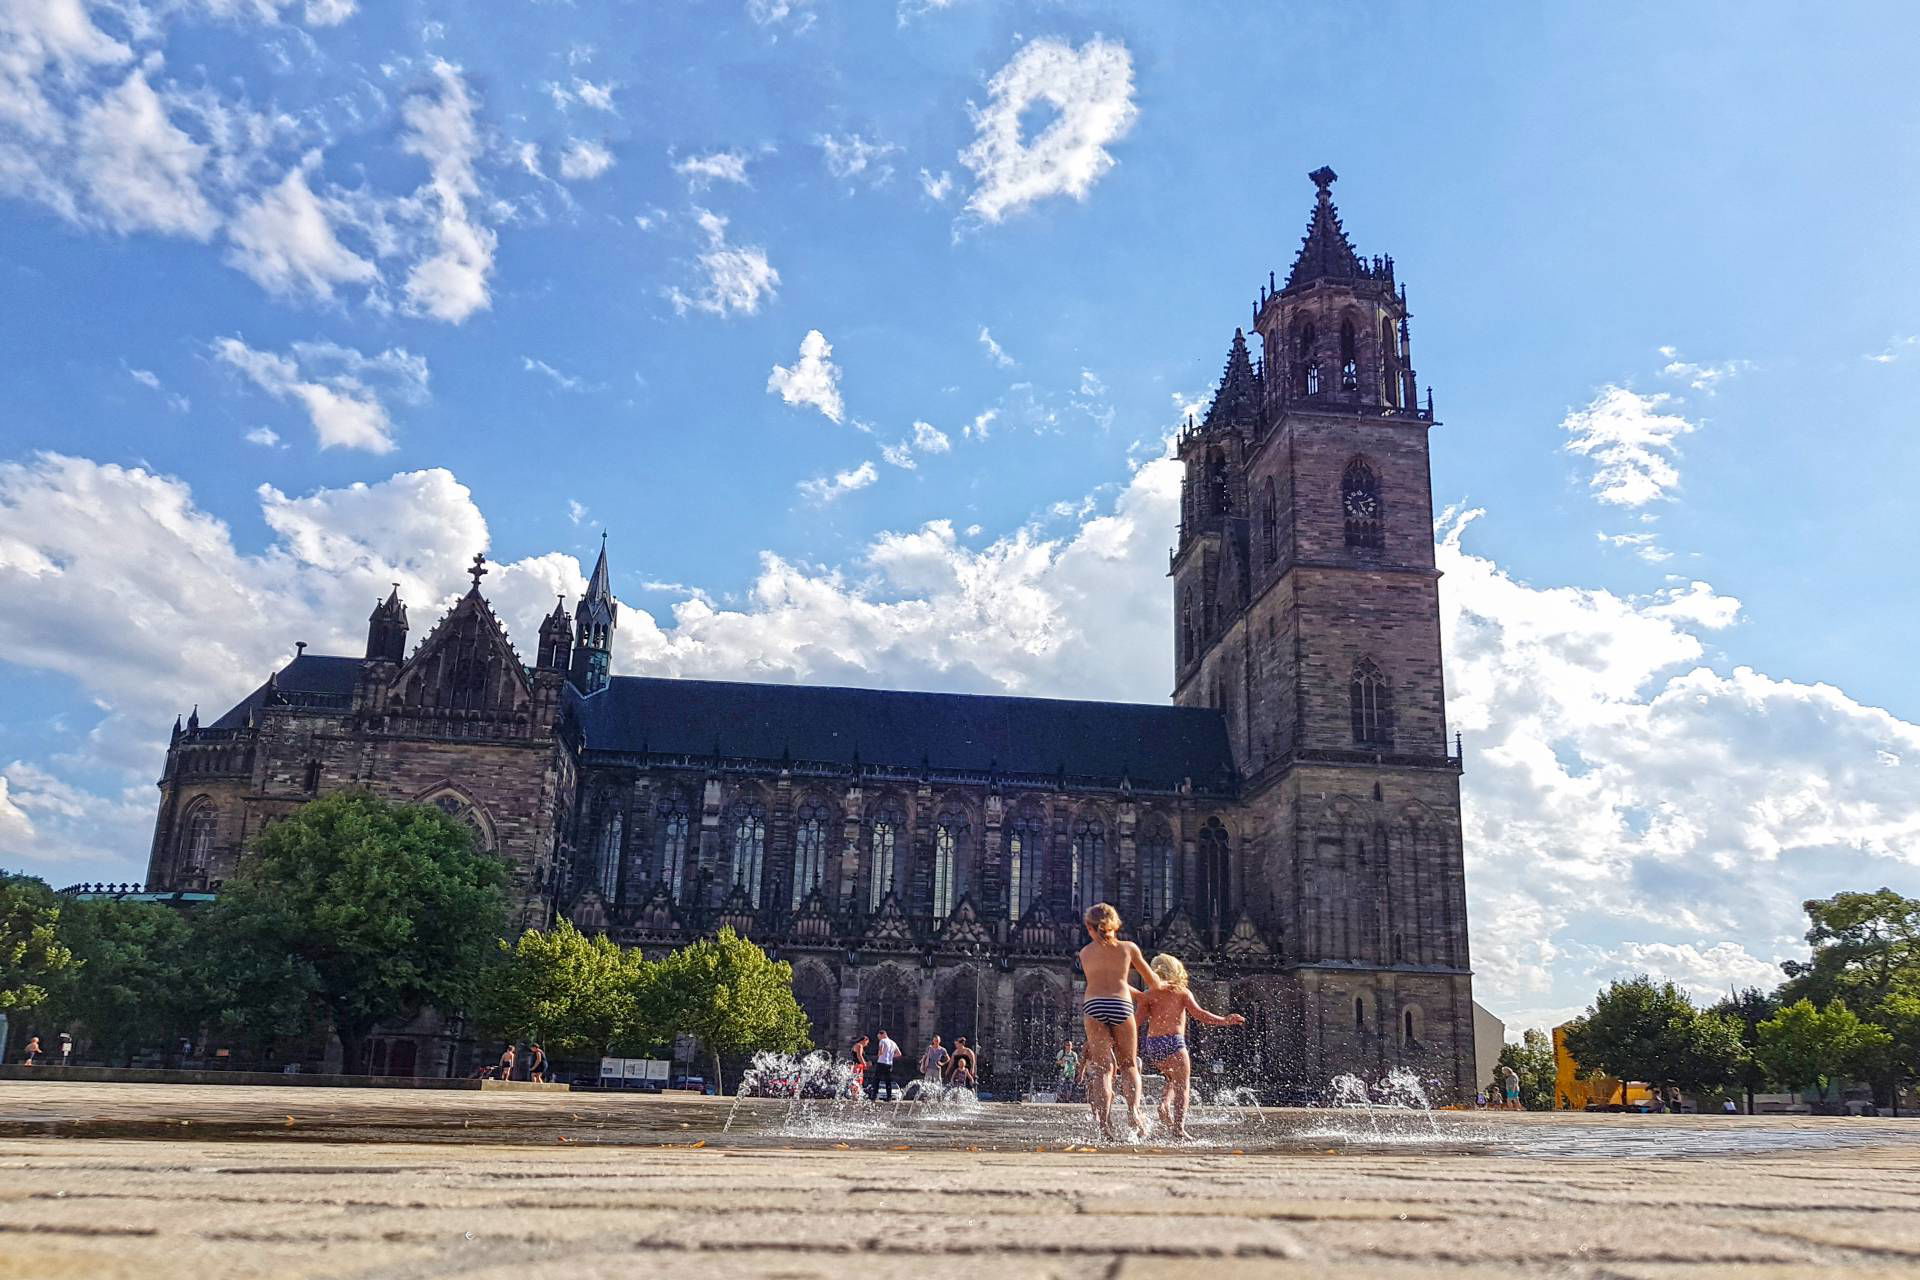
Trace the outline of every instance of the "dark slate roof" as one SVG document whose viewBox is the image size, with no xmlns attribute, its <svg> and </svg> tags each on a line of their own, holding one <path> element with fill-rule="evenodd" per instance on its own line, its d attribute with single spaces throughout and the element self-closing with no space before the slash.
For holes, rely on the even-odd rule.
<svg viewBox="0 0 1920 1280">
<path fill-rule="evenodd" d="M 351 695 L 358 672 L 364 660 L 360 658 L 328 655 L 302 654 L 279 671 L 272 687 L 265 683 L 207 727 L 222 729 L 242 727 L 266 705 L 271 689 L 288 694 L 309 693 L 335 695 Z"/>
<path fill-rule="evenodd" d="M 973 771 L 1118 779 L 1125 775 L 1142 786 L 1173 787 L 1189 777 L 1198 787 L 1217 788 L 1232 766 L 1224 719 L 1216 710 L 1170 706 L 647 677 L 615 677 L 605 689 L 573 701 L 574 714 L 588 750 L 731 756 L 847 765 L 854 763 L 941 771 Z"/>
</svg>

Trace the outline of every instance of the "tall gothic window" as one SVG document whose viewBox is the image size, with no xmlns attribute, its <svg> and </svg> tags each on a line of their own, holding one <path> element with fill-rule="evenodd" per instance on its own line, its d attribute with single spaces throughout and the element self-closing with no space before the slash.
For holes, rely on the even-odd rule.
<svg viewBox="0 0 1920 1280">
<path fill-rule="evenodd" d="M 1045 828 L 1044 821 L 1029 814 L 1022 814 L 1006 827 L 1007 860 L 1009 871 L 1009 918 L 1017 922 L 1039 895 L 1044 885 L 1044 862 Z"/>
<path fill-rule="evenodd" d="M 1353 740 L 1357 745 L 1373 747 L 1391 747 L 1393 739 L 1391 697 L 1390 686 L 1385 676 L 1371 658 L 1363 657 L 1354 664 L 1350 685 L 1350 702 Z"/>
<path fill-rule="evenodd" d="M 1382 379 L 1382 403 L 1399 408 L 1401 404 L 1400 377 L 1397 356 L 1397 345 L 1392 320 L 1383 318 L 1381 327 Z"/>
<path fill-rule="evenodd" d="M 1378 481 L 1373 470 L 1364 459 L 1357 457 L 1349 462 L 1342 477 L 1342 507 L 1345 524 L 1345 545 L 1355 548 L 1378 549 L 1383 546 L 1383 510 Z"/>
<path fill-rule="evenodd" d="M 623 844 L 623 814 L 614 811 L 606 820 L 601 831 L 596 860 L 596 885 L 602 897 L 610 903 L 617 900 Z"/>
<path fill-rule="evenodd" d="M 1341 390 L 1346 391 L 1356 391 L 1358 386 L 1357 343 L 1354 328 L 1351 320 L 1347 319 L 1342 322 L 1340 339 L 1341 355 Z"/>
<path fill-rule="evenodd" d="M 792 905 L 796 910 L 807 895 L 824 884 L 829 817 L 827 808 L 816 801 L 808 801 L 800 807 L 794 835 L 794 862 L 792 892 Z"/>
<path fill-rule="evenodd" d="M 1163 919 L 1172 908 L 1177 896 L 1175 852 L 1170 833 L 1162 822 L 1152 827 L 1137 844 L 1142 877 L 1142 915 L 1148 923 L 1156 923 Z"/>
<path fill-rule="evenodd" d="M 891 810 L 883 810 L 875 816 L 870 825 L 870 861 L 869 865 L 870 909 L 877 912 L 885 898 L 895 887 L 896 865 L 896 846 L 902 822 L 898 814 Z"/>
<path fill-rule="evenodd" d="M 733 885 L 745 887 L 752 905 L 758 908 L 761 900 L 761 884 L 764 861 L 766 826 L 764 808 L 756 802 L 742 801 L 735 804 L 730 816 L 731 846 L 730 869 Z"/>
<path fill-rule="evenodd" d="M 1318 394 L 1319 388 L 1319 367 L 1315 352 L 1317 335 L 1313 325 L 1310 321 L 1303 324 L 1297 333 L 1296 343 L 1297 357 L 1297 390 L 1304 395 Z"/>
<path fill-rule="evenodd" d="M 960 862 L 962 834 L 965 826 L 963 817 L 948 813 L 941 815 L 937 822 L 935 832 L 934 896 L 933 904 L 934 916 L 944 918 L 950 914 L 959 895 L 964 891 L 960 885 Z"/>
<path fill-rule="evenodd" d="M 1228 463 L 1224 453 L 1217 449 L 1209 453 L 1207 461 L 1207 494 L 1209 514 L 1217 516 L 1230 514 L 1231 504 Z"/>
<path fill-rule="evenodd" d="M 684 885 L 686 856 L 690 823 L 689 808 L 684 796 L 674 795 L 662 799 L 658 807 L 656 819 L 659 843 L 659 874 L 661 882 L 669 885 L 672 896 L 676 899 L 680 897 Z"/>
<path fill-rule="evenodd" d="M 217 811 L 211 804 L 201 803 L 192 810 L 184 827 L 181 845 L 184 856 L 182 860 L 186 870 L 190 872 L 205 872 L 210 866 L 216 837 L 218 816 Z"/>
<path fill-rule="evenodd" d="M 1193 591 L 1190 586 L 1183 594 L 1181 610 L 1181 637 L 1182 645 L 1181 662 L 1192 661 L 1196 651 L 1196 641 L 1194 615 Z"/>
<path fill-rule="evenodd" d="M 1074 825 L 1070 850 L 1073 901 L 1076 908 L 1082 911 L 1103 899 L 1106 879 L 1106 844 L 1103 824 L 1096 819 L 1082 819 Z"/>
<path fill-rule="evenodd" d="M 1273 563 L 1277 558 L 1277 509 L 1275 492 L 1272 476 L 1263 480 L 1261 521 L 1263 546 L 1266 562 Z"/>
<path fill-rule="evenodd" d="M 1231 885 L 1228 835 L 1219 818 L 1209 818 L 1200 831 L 1198 841 L 1198 869 L 1200 878 L 1198 901 L 1202 927 L 1216 927 L 1223 932 L 1231 928 Z"/>
</svg>

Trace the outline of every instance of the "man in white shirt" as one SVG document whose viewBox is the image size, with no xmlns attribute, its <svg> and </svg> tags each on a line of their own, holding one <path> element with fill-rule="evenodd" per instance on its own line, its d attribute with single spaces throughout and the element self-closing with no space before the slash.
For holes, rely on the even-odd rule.
<svg viewBox="0 0 1920 1280">
<path fill-rule="evenodd" d="M 882 1087 L 887 1091 L 887 1101 L 895 1100 L 894 1065 L 900 1053 L 899 1045 L 891 1039 L 887 1030 L 882 1029 L 879 1034 L 875 1058 L 875 1079 L 870 1096 L 875 1100 L 879 1100 Z"/>
</svg>

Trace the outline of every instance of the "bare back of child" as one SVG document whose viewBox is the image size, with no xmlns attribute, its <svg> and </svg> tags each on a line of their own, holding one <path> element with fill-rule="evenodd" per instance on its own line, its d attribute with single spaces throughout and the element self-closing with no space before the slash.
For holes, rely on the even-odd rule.
<svg viewBox="0 0 1920 1280">
<path fill-rule="evenodd" d="M 1085 996 L 1081 1010 L 1087 1043 L 1085 1063 L 1087 1098 L 1103 1137 L 1113 1137 L 1109 1108 L 1117 1074 L 1119 1091 L 1126 1103 L 1129 1124 L 1136 1135 L 1145 1129 L 1139 1113 L 1140 1078 L 1137 1054 L 1138 1021 L 1133 1008 L 1137 993 L 1128 980 L 1131 973 L 1138 972 L 1151 991 L 1163 985 L 1147 964 L 1137 944 L 1119 939 L 1120 915 L 1109 903 L 1097 903 L 1085 912 L 1084 923 L 1091 941 L 1078 953 L 1085 980 Z"/>
<path fill-rule="evenodd" d="M 1166 1081 L 1158 1111 L 1159 1121 L 1181 1140 L 1191 1138 L 1186 1126 L 1191 1084 L 1191 1059 L 1185 1037 L 1188 1017 L 1210 1026 L 1244 1026 L 1245 1018 L 1238 1014 L 1217 1015 L 1200 1006 L 1189 990 L 1189 977 L 1182 961 L 1164 952 L 1154 958 L 1150 967 L 1165 986 L 1137 994 L 1136 1002 L 1146 1033 L 1139 1045 L 1141 1059 L 1162 1073 Z"/>
</svg>

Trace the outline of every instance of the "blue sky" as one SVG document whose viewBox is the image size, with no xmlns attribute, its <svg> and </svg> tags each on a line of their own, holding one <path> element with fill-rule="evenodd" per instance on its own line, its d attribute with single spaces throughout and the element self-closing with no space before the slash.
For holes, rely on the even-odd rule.
<svg viewBox="0 0 1920 1280">
<path fill-rule="evenodd" d="M 503 566 L 489 584 L 518 638 L 608 531 L 625 615 L 616 669 L 1155 699 L 1170 685 L 1163 551 L 1173 535 L 1165 434 L 1207 390 L 1269 269 L 1286 270 L 1324 162 L 1355 245 L 1395 256 L 1412 298 L 1414 357 L 1445 424 L 1433 433 L 1455 720 L 1468 739 L 1469 857 L 1481 999 L 1519 1021 L 1558 1017 L 1613 973 L 1653 968 L 1708 993 L 1796 954 L 1799 898 L 1882 882 L 1920 892 L 1920 697 L 1902 660 L 1918 597 L 1907 476 L 1920 464 L 1916 102 L 1905 64 L 1916 21 L 1900 6 L 1852 6 L 1815 24 L 1790 6 L 1645 6 L 1550 14 L 1381 7 L 755 1 L 354 5 L 353 0 L 38 0 L 0 13 L 0 669 L 0 859 L 61 881 L 140 874 L 163 735 L 175 711 L 232 699 L 304 641 L 350 651 L 375 593 L 397 578 L 423 621 L 481 544 Z"/>
</svg>

